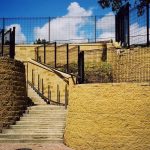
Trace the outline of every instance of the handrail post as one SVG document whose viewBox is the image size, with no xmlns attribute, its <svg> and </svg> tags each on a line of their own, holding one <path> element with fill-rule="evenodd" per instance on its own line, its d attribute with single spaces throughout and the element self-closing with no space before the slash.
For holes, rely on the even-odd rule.
<svg viewBox="0 0 150 150">
<path fill-rule="evenodd" d="M 51 92 L 49 84 L 48 86 L 48 100 L 49 100 L 48 104 L 52 103 L 51 102 Z"/>
<path fill-rule="evenodd" d="M 42 79 L 42 95 L 44 95 L 44 89 L 43 78 Z"/>
<path fill-rule="evenodd" d="M 38 92 L 40 89 L 40 75 L 38 73 Z"/>
<path fill-rule="evenodd" d="M 60 94 L 59 85 L 57 85 L 57 99 L 58 105 L 60 102 Z"/>
<path fill-rule="evenodd" d="M 67 85 L 66 83 L 65 90 L 65 109 L 67 109 L 68 103 L 68 94 Z"/>
<path fill-rule="evenodd" d="M 34 87 L 34 70 L 32 68 L 32 84 Z"/>
</svg>

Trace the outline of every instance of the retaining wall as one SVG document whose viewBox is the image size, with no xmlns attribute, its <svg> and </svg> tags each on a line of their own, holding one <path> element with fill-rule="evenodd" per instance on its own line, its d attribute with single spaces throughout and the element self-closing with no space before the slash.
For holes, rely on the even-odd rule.
<svg viewBox="0 0 150 150">
<path fill-rule="evenodd" d="M 122 83 L 120 84 L 95 84 L 77 85 L 70 88 L 70 92 L 68 112 L 66 127 L 64 136 L 66 145 L 76 150 L 150 150 L 150 84 L 140 84 Z"/>
<path fill-rule="evenodd" d="M 27 106 L 26 84 L 25 77 L 25 68 L 23 64 L 21 62 L 7 58 L 0 58 L 0 121 L 1 127 L 7 127 L 11 124 L 14 124 L 16 120 L 18 120 L 26 108 Z"/>
</svg>

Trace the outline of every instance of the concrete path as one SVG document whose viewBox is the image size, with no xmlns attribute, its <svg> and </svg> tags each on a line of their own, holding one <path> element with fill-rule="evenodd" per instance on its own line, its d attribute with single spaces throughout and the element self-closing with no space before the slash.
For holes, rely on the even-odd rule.
<svg viewBox="0 0 150 150">
<path fill-rule="evenodd" d="M 19 143 L 20 144 L 14 143 L 16 144 L 12 143 L 13 144 L 9 143 L 10 144 L 6 143 L 4 144 L 0 143 L 0 150 L 74 150 L 72 149 L 67 147 L 63 144 L 30 144 L 32 143 L 28 144 L 28 143 L 23 144 Z"/>
</svg>

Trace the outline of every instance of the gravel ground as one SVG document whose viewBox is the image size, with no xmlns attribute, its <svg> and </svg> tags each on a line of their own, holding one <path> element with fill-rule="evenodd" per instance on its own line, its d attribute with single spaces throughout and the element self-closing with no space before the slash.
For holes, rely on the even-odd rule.
<svg viewBox="0 0 150 150">
<path fill-rule="evenodd" d="M 0 150 L 74 150 L 72 149 L 67 147 L 63 144 L 26 144 L 28 143 L 24 144 L 17 144 L 11 143 L 13 144 L 4 143 L 6 144 L 0 144 Z"/>
</svg>

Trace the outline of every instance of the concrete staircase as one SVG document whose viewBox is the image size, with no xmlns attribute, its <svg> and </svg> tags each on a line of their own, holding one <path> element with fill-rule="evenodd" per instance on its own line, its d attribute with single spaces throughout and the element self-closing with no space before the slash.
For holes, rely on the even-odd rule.
<svg viewBox="0 0 150 150">
<path fill-rule="evenodd" d="M 17 121 L 15 125 L 11 125 L 9 129 L 3 129 L 2 133 L 0 135 L 0 143 L 49 143 L 63 143 L 63 137 L 65 125 L 66 115 L 67 111 L 64 106 L 48 105 L 36 94 L 36 92 L 29 87 L 29 94 L 33 101 L 36 105 L 31 107 L 28 107 L 25 114 L 20 119 L 20 121 Z"/>
<path fill-rule="evenodd" d="M 28 97 L 30 97 L 30 98 L 35 105 L 47 105 L 45 101 L 33 90 L 29 85 L 28 88 Z"/>
</svg>

